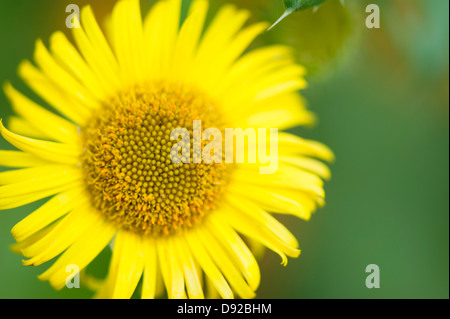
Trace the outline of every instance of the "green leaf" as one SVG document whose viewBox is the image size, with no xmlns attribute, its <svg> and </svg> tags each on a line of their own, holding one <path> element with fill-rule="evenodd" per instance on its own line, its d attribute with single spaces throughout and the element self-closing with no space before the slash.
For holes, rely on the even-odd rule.
<svg viewBox="0 0 450 319">
<path fill-rule="evenodd" d="M 292 13 L 296 11 L 303 10 L 316 6 L 317 6 L 324 2 L 326 0 L 284 0 L 284 2 L 286 9 L 284 13 L 282 15 L 268 30 L 268 31 L 271 29 L 281 21 Z"/>
</svg>

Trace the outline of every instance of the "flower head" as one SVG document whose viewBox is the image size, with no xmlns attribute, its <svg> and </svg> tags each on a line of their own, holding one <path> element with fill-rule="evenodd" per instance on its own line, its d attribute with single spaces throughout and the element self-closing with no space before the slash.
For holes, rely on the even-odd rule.
<svg viewBox="0 0 450 319">
<path fill-rule="evenodd" d="M 55 112 L 48 111 L 6 83 L 4 89 L 17 115 L 9 123 L 8 129 L 0 125 L 1 135 L 21 151 L 0 151 L 0 165 L 17 169 L 0 173 L 0 209 L 9 209 L 47 198 L 47 202 L 16 225 L 12 231 L 17 243 L 14 248 L 26 257 L 24 265 L 39 265 L 59 256 L 53 265 L 39 277 L 60 290 L 66 283 L 66 265 L 75 264 L 82 270 L 111 242 L 113 252 L 107 278 L 95 286 L 99 298 L 130 298 L 142 277 L 141 296 L 146 299 L 157 296 L 163 285 L 171 298 L 204 298 L 203 273 L 211 295 L 217 292 L 221 297 L 253 298 L 260 281 L 259 266 L 247 243 L 259 243 L 278 253 L 285 265 L 288 256 L 297 257 L 300 252 L 295 238 L 271 213 L 288 214 L 308 219 L 316 207 L 324 204 L 323 179 L 329 178 L 329 169 L 319 160 L 332 160 L 332 152 L 321 144 L 281 132 L 276 137 L 278 152 L 278 169 L 272 174 L 261 174 L 256 164 L 209 161 L 192 147 L 187 155 L 192 161 L 174 162 L 174 145 L 184 142 L 171 137 L 181 127 L 188 136 L 195 136 L 197 121 L 222 133 L 228 128 L 272 128 L 285 129 L 298 125 L 311 124 L 314 118 L 306 109 L 297 91 L 305 86 L 304 69 L 293 62 L 288 47 L 274 46 L 246 52 L 251 41 L 268 27 L 266 22 L 243 27 L 250 13 L 229 5 L 223 7 L 203 34 L 208 0 L 194 0 L 186 19 L 180 28 L 181 0 L 158 1 L 143 21 L 138 0 L 120 0 L 115 7 L 107 25 L 106 37 L 97 23 L 89 5 L 81 11 L 81 27 L 72 29 L 76 47 L 59 31 L 52 35 L 49 51 L 41 41 L 37 41 L 33 64 L 26 60 L 20 65 L 19 75 Z M 201 148 L 207 144 L 208 137 L 196 141 Z M 276 142 L 271 137 L 263 144 Z"/>
</svg>

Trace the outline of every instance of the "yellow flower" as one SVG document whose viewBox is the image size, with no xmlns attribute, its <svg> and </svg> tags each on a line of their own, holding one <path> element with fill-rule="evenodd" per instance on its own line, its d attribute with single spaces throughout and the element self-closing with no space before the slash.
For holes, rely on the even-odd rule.
<svg viewBox="0 0 450 319">
<path fill-rule="evenodd" d="M 0 173 L 0 209 L 9 209 L 50 197 L 46 203 L 15 226 L 11 232 L 18 243 L 14 247 L 26 257 L 24 265 L 39 265 L 59 255 L 55 263 L 39 277 L 58 289 L 65 287 L 68 265 L 75 265 L 82 270 L 111 242 L 113 251 L 107 279 L 95 285 L 98 298 L 130 298 L 142 277 L 142 298 L 155 298 L 165 288 L 170 298 L 204 298 L 204 286 L 208 287 L 209 296 L 252 298 L 260 282 L 259 266 L 247 244 L 260 243 L 279 254 L 286 265 L 287 256 L 296 257 L 300 254 L 295 237 L 268 212 L 294 215 L 307 220 L 318 205 L 323 205 L 324 196 L 322 179 L 330 176 L 328 168 L 319 160 L 332 160 L 333 153 L 322 144 L 282 132 L 278 136 L 279 169 L 273 174 L 260 174 L 253 164 L 198 163 L 176 164 L 170 160 L 171 148 L 175 142 L 170 139 L 170 131 L 179 125 L 193 131 L 193 120 L 201 120 L 204 127 L 278 128 L 283 129 L 312 123 L 314 117 L 306 109 L 297 91 L 305 86 L 303 68 L 293 63 L 289 48 L 274 46 L 246 52 L 248 45 L 269 26 L 264 23 L 243 27 L 250 13 L 228 5 L 223 7 L 203 34 L 203 28 L 208 6 L 208 0 L 195 0 L 184 23 L 179 28 L 181 0 L 159 1 L 142 21 L 138 0 L 122 0 L 117 3 L 109 20 L 105 37 L 88 5 L 81 12 L 81 28 L 73 28 L 75 48 L 60 31 L 52 34 L 49 51 L 38 39 L 34 56 L 35 65 L 25 60 L 19 67 L 20 76 L 58 115 L 43 108 L 7 84 L 4 89 L 17 116 L 11 118 L 8 131 L 1 123 L 0 129 L 4 138 L 22 151 L 0 151 L 0 165 L 19 169 Z"/>
</svg>

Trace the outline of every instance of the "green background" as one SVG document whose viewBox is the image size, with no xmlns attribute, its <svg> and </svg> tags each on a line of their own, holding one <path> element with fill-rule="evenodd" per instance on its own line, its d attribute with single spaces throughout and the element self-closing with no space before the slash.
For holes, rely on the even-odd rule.
<svg viewBox="0 0 450 319">
<path fill-rule="evenodd" d="M 320 57 L 320 61 L 304 62 L 310 71 L 309 88 L 303 92 L 311 108 L 321 121 L 313 128 L 293 130 L 302 136 L 324 142 L 336 152 L 337 161 L 332 165 L 333 179 L 326 183 L 327 206 L 317 212 L 309 222 L 288 218 L 281 218 L 299 239 L 303 254 L 297 259 L 290 259 L 286 268 L 282 267 L 278 256 L 268 251 L 261 261 L 262 281 L 258 298 L 449 298 L 449 90 L 449 33 L 449 2 L 445 0 L 347 0 L 345 9 L 319 8 L 317 19 L 312 18 L 312 11 L 296 12 L 258 42 L 279 41 L 295 45 L 300 59 Z M 84 4 L 89 1 L 31 1 L 0 1 L 0 83 L 9 80 L 24 92 L 29 92 L 17 77 L 16 69 L 21 60 L 32 57 L 35 40 L 40 36 L 46 43 L 53 30 L 65 28 L 65 8 L 68 3 Z M 49 267 L 49 263 L 34 268 L 21 266 L 21 257 L 11 252 L 8 246 L 14 242 L 9 229 L 39 205 L 35 204 L 0 213 L 0 298 L 83 298 L 91 296 L 91 292 L 82 288 L 55 292 L 47 282 L 41 282 L 35 277 Z M 237 1 L 254 11 L 256 15 L 274 21 L 283 11 L 281 1 L 257 0 L 270 9 L 256 8 L 254 0 Z M 381 10 L 381 29 L 366 29 L 365 6 L 370 3 L 378 4 Z M 367 264 L 378 264 L 381 272 L 381 289 L 368 289 L 365 285 Z M 105 251 L 95 262 L 92 271 L 98 273 L 107 266 L 109 252 Z M 93 1 L 93 8 L 102 15 L 109 11 L 114 1 Z M 0 96 L 0 117 L 6 120 L 12 112 L 2 92 Z M 338 0 L 327 0 L 326 6 L 336 6 Z M 0 149 L 11 147 L 1 138 Z M 149 1 L 143 1 L 143 8 L 149 8 Z M 213 6 L 226 1 L 212 0 Z"/>
</svg>

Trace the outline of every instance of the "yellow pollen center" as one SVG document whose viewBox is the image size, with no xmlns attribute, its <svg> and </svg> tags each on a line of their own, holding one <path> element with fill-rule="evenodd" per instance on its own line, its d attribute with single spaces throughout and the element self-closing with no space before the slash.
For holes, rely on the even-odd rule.
<svg viewBox="0 0 450 319">
<path fill-rule="evenodd" d="M 113 99 L 98 112 L 94 116 L 83 131 L 84 152 L 82 164 L 85 173 L 88 190 L 91 195 L 94 206 L 110 220 L 120 227 L 140 234 L 152 236 L 162 236 L 172 234 L 201 222 L 202 217 L 214 208 L 226 184 L 229 168 L 226 164 L 186 163 L 174 163 L 171 158 L 171 147 L 180 140 L 170 140 L 171 133 L 176 127 L 186 128 L 193 137 L 193 120 L 201 120 L 204 127 L 214 127 L 224 130 L 223 117 L 218 112 L 216 105 L 200 92 L 178 84 L 154 83 L 150 85 L 138 87 Z"/>
</svg>

